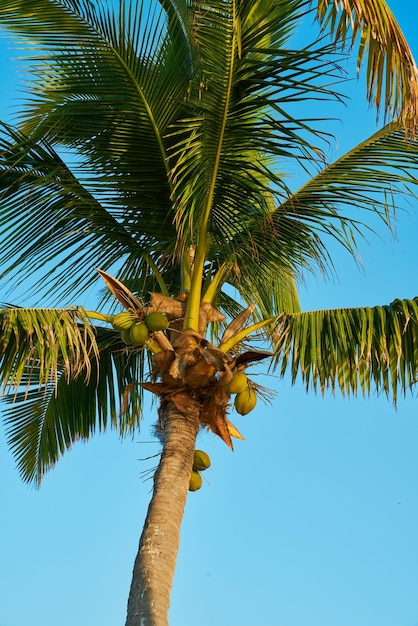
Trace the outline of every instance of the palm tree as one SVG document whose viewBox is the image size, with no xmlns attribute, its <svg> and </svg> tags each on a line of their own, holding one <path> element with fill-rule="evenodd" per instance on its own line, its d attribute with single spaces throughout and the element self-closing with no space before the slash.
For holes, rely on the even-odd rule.
<svg viewBox="0 0 418 626">
<path fill-rule="evenodd" d="M 333 271 L 326 244 L 330 235 L 356 255 L 356 236 L 363 234 L 366 209 L 389 226 L 400 195 L 412 195 L 418 169 L 416 131 L 418 88 L 416 65 L 396 21 L 383 0 L 318 0 L 195 0 L 123 0 L 109 4 L 87 0 L 0 0 L 0 21 L 25 48 L 24 62 L 30 62 L 29 95 L 15 126 L 2 123 L 0 141 L 1 195 L 0 211 L 3 281 L 32 286 L 39 298 L 76 298 L 102 278 L 107 288 L 97 308 L 23 308 L 5 304 L 1 310 L 0 366 L 9 441 L 23 479 L 36 484 L 72 444 L 112 425 L 123 435 L 138 429 L 145 390 L 160 397 L 156 430 L 163 449 L 135 564 L 126 625 L 166 625 L 182 515 L 191 480 L 197 432 L 203 427 L 216 433 L 229 447 L 240 434 L 229 420 L 233 381 L 244 380 L 244 389 L 234 397 L 238 412 L 248 412 L 262 391 L 245 373 L 252 363 L 269 357 L 281 375 L 301 376 L 312 389 L 340 388 L 343 394 L 381 390 L 394 398 L 414 386 L 418 368 L 418 301 L 401 299 L 383 307 L 301 312 L 296 287 L 307 271 Z M 297 114 L 303 101 L 340 100 L 339 85 L 343 80 L 344 50 L 359 43 L 358 65 L 367 59 L 367 98 L 393 120 L 333 164 L 326 164 L 321 147 L 328 138 L 318 121 Z M 293 34 L 306 16 L 320 24 L 320 36 L 303 48 L 293 43 Z M 298 190 L 289 189 L 284 172 L 296 167 L 306 170 L 307 182 Z M 254 350 L 253 334 L 263 337 L 265 350 Z"/>
</svg>

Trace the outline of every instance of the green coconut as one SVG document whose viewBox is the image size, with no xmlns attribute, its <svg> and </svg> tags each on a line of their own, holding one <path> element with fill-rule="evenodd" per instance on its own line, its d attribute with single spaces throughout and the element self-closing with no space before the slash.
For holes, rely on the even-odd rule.
<svg viewBox="0 0 418 626">
<path fill-rule="evenodd" d="M 124 312 L 119 313 L 112 318 L 112 325 L 114 329 L 121 332 L 125 330 L 129 330 L 134 323 L 134 319 L 133 319 L 131 314 L 127 311 L 122 311 Z"/>
<path fill-rule="evenodd" d="M 146 315 L 145 319 L 145 323 L 149 330 L 154 332 L 155 331 L 165 330 L 168 327 L 169 323 L 167 316 L 162 313 L 158 312 L 153 312 Z"/>
<path fill-rule="evenodd" d="M 225 386 L 225 390 L 230 394 L 237 394 L 243 392 L 246 388 L 248 383 L 246 374 L 243 372 L 236 372 L 233 376 L 229 383 Z"/>
<path fill-rule="evenodd" d="M 122 341 L 126 344 L 131 346 L 132 342 L 130 334 L 130 329 L 126 329 L 121 332 L 121 337 Z"/>
<path fill-rule="evenodd" d="M 210 467 L 211 463 L 209 455 L 205 452 L 201 450 L 194 450 L 193 469 L 195 471 L 203 471 Z"/>
<path fill-rule="evenodd" d="M 131 343 L 138 345 L 144 345 L 147 340 L 149 336 L 149 332 L 148 328 L 145 323 L 141 323 L 135 324 L 130 328 L 130 335 Z"/>
<path fill-rule="evenodd" d="M 245 415 L 252 411 L 256 405 L 257 401 L 257 397 L 255 393 L 251 387 L 247 387 L 245 390 L 236 395 L 234 403 L 236 409 L 239 414 Z"/>
<path fill-rule="evenodd" d="M 189 485 L 189 490 L 191 491 L 195 491 L 201 488 L 202 486 L 202 478 L 199 472 L 197 471 L 192 471 L 192 472 Z"/>
</svg>

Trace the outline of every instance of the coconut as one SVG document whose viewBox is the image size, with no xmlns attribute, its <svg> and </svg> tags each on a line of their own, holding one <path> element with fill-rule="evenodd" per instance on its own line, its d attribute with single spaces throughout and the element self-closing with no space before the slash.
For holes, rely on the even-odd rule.
<svg viewBox="0 0 418 626">
<path fill-rule="evenodd" d="M 157 331 L 164 330 L 168 327 L 169 323 L 167 316 L 162 313 L 158 312 L 153 312 L 146 315 L 145 319 L 145 323 L 150 331 Z"/>
<path fill-rule="evenodd" d="M 243 372 L 236 372 L 233 376 L 229 383 L 225 387 L 225 391 L 230 394 L 237 394 L 243 392 L 246 388 L 248 383 L 246 374 Z"/>
<path fill-rule="evenodd" d="M 130 329 L 126 329 L 121 332 L 121 338 L 124 343 L 128 345 L 132 344 L 132 342 L 130 334 Z"/>
<path fill-rule="evenodd" d="M 112 325 L 114 329 L 121 332 L 125 330 L 129 330 L 134 323 L 134 320 L 131 315 L 128 311 L 124 311 L 112 317 Z"/>
<path fill-rule="evenodd" d="M 255 393 L 251 387 L 247 387 L 245 390 L 236 395 L 234 403 L 236 409 L 239 414 L 245 415 L 252 411 L 256 405 L 257 401 L 257 397 Z"/>
<path fill-rule="evenodd" d="M 195 450 L 194 454 L 193 463 L 193 471 L 203 471 L 210 467 L 211 463 L 209 455 L 205 452 L 201 450 Z"/>
<path fill-rule="evenodd" d="M 199 472 L 197 471 L 192 471 L 192 472 L 189 485 L 189 490 L 191 491 L 195 491 L 201 488 L 202 484 L 202 478 Z"/>
<path fill-rule="evenodd" d="M 147 340 L 149 336 L 149 331 L 145 323 L 141 323 L 139 324 L 134 324 L 130 329 L 130 333 L 131 343 L 138 345 L 144 345 Z"/>
</svg>

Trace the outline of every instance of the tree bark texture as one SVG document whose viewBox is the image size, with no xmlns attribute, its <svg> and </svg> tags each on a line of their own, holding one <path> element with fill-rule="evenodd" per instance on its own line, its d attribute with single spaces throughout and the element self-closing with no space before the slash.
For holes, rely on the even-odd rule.
<svg viewBox="0 0 418 626">
<path fill-rule="evenodd" d="M 126 626 L 167 626 L 171 591 L 180 538 L 180 528 L 187 496 L 193 461 L 193 457 L 199 425 L 200 405 L 189 397 L 187 401 L 187 413 L 180 412 L 172 402 L 163 401 L 160 411 L 164 413 L 164 440 L 162 454 L 155 478 L 153 494 L 148 510 L 136 557 L 128 603 Z"/>
</svg>

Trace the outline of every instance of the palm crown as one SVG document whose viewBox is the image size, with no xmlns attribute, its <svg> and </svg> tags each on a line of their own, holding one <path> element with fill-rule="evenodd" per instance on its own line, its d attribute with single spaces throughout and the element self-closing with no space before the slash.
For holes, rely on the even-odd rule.
<svg viewBox="0 0 418 626">
<path fill-rule="evenodd" d="M 409 320 L 415 304 L 385 309 L 374 324 L 370 311 L 358 311 L 362 341 L 354 341 L 342 311 L 321 339 L 311 330 L 300 335 L 297 325 L 318 324 L 317 318 L 297 315 L 299 307 L 294 281 L 307 269 L 329 267 L 325 236 L 332 234 L 353 252 L 359 224 L 351 216 L 353 207 L 372 210 L 387 222 L 399 191 L 406 193 L 415 181 L 415 140 L 407 141 L 399 121 L 391 123 L 331 165 L 321 167 L 300 190 L 291 193 L 282 170 L 295 164 L 307 168 L 320 164 L 320 135 L 312 120 L 291 116 L 291 104 L 302 100 L 340 97 L 329 85 L 337 81 L 336 46 L 350 36 L 343 26 L 350 5 L 344 5 L 342 17 L 324 1 L 318 7 L 317 19 L 334 34 L 334 42 L 319 41 L 299 49 L 292 46 L 292 34 L 304 15 L 315 8 L 309 1 L 215 2 L 208 4 L 182 2 L 142 3 L 122 2 L 115 13 L 111 4 L 93 8 L 90 2 L 37 2 L 35 21 L 32 2 L 22 2 L 18 11 L 6 1 L 0 5 L 1 21 L 24 39 L 30 37 L 32 51 L 31 96 L 21 114 L 18 128 L 2 125 L 1 145 L 3 237 L 8 241 L 1 259 L 13 281 L 46 264 L 46 293 L 66 296 L 82 292 L 98 278 L 92 268 L 114 269 L 131 290 L 143 297 L 156 290 L 168 297 L 190 292 L 183 327 L 197 330 L 202 297 L 232 317 L 246 304 L 256 303 L 255 319 L 269 319 L 287 313 L 285 335 L 273 324 L 265 327 L 285 371 L 291 346 L 294 377 L 299 369 L 315 384 L 339 384 L 343 390 L 370 389 L 371 379 L 389 389 L 381 377 L 371 373 L 370 338 L 379 328 L 397 355 L 402 352 L 397 333 L 386 332 L 387 325 Z M 65 338 L 52 331 L 53 343 L 42 341 L 42 323 L 25 311 L 4 312 L 4 324 L 21 340 L 4 344 L 4 383 L 14 388 L 28 377 L 25 368 L 16 369 L 16 360 L 30 359 L 34 325 L 40 352 L 39 383 L 58 384 L 74 399 L 73 385 L 83 386 L 92 396 L 75 406 L 72 426 L 48 459 L 38 459 L 38 470 L 21 467 L 27 479 L 38 476 L 76 436 L 88 436 L 97 418 L 106 425 L 108 410 L 117 422 L 116 396 L 144 370 L 144 354 L 126 355 L 114 349 L 117 340 L 111 330 L 99 327 L 97 336 L 87 329 L 88 345 L 84 345 L 76 326 L 86 318 L 75 312 L 60 316 Z M 416 100 L 415 66 L 391 14 L 387 12 L 390 36 L 397 37 L 398 51 L 381 63 L 385 45 L 377 46 L 370 34 L 361 43 L 360 61 L 369 45 L 368 94 L 387 111 L 398 112 L 411 130 Z M 52 389 L 47 402 L 39 390 L 32 390 L 25 408 L 45 420 L 65 422 Z M 362 374 L 342 374 L 336 363 L 347 356 L 336 344 L 340 339 L 363 355 Z M 353 36 L 370 18 L 371 7 L 352 10 Z M 21 419 L 15 425 L 15 409 L 9 409 L 13 443 L 18 452 L 22 447 Z M 415 374 L 399 375 L 392 357 L 392 390 L 409 385 Z M 100 355 L 99 383 L 112 390 L 109 403 L 89 372 Z M 126 362 L 116 384 L 112 379 L 115 359 Z M 225 282 L 239 291 L 239 303 L 221 289 Z M 118 428 L 133 427 L 130 410 Z M 83 348 L 67 358 L 74 342 Z M 54 312 L 44 314 L 55 329 Z M 76 424 L 81 411 L 86 424 Z M 328 359 L 331 346 L 339 354 Z"/>
<path fill-rule="evenodd" d="M 6 394 L 9 435 L 23 478 L 39 482 L 45 472 L 73 442 L 111 424 L 124 434 L 138 426 L 141 404 L 141 382 L 151 369 L 155 380 L 144 385 L 166 400 L 194 388 L 187 367 L 209 365 L 198 382 L 202 389 L 200 420 L 227 441 L 237 433 L 224 415 L 230 396 L 220 389 L 235 367 L 246 365 L 241 342 L 261 328 L 274 353 L 273 364 L 319 388 L 339 386 L 343 392 L 369 391 L 373 386 L 395 396 L 415 383 L 417 368 L 417 302 L 399 300 L 385 307 L 301 313 L 295 285 L 305 272 L 332 269 L 326 243 L 331 235 L 354 253 L 366 209 L 389 225 L 399 194 L 413 194 L 418 160 L 415 135 L 418 95 L 416 66 L 398 25 L 384 2 L 290 0 L 130 1 L 94 3 L 89 0 L 0 0 L 0 22 L 21 41 L 31 68 L 28 99 L 15 126 L 2 123 L 0 139 L 2 265 L 4 279 L 19 283 L 44 267 L 44 280 L 36 285 L 37 294 L 73 299 L 97 281 L 97 268 L 112 293 L 139 323 L 150 310 L 163 310 L 170 318 L 170 332 L 156 331 L 143 349 L 126 348 L 118 332 L 110 327 L 112 308 L 103 313 L 78 309 L 28 309 L 6 306 L 2 310 L 1 376 Z M 344 47 L 358 43 L 358 65 L 367 59 L 367 96 L 386 115 L 396 119 L 337 161 L 326 165 L 321 148 L 326 137 L 317 121 L 294 113 L 293 107 L 308 100 L 338 100 Z M 318 21 L 323 34 L 303 48 L 294 42 L 293 34 L 305 16 Z M 286 174 L 296 166 L 310 175 L 299 190 L 288 189 Z M 208 408 L 215 396 L 220 407 L 214 418 Z M 102 306 L 112 304 L 106 295 Z"/>
</svg>

